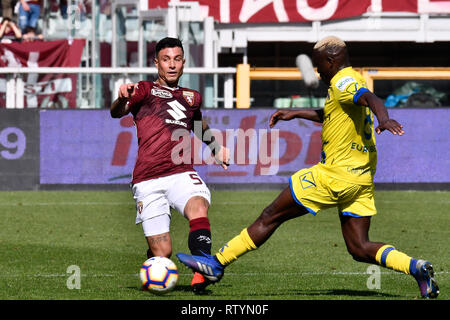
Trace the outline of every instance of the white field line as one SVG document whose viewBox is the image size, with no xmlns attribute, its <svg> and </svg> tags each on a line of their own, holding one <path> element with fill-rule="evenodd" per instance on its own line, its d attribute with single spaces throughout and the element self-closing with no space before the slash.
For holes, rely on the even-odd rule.
<svg viewBox="0 0 450 320">
<path fill-rule="evenodd" d="M 37 206 L 115 206 L 130 205 L 134 205 L 134 202 L 130 201 L 118 202 L 87 202 L 65 201 L 61 202 L 57 201 L 53 202 L 34 202 L 26 203 L 18 201 L 20 202 L 8 203 L 0 203 L 0 207 L 4 207 Z M 258 202 L 249 202 L 241 201 L 225 202 L 213 201 L 212 205 L 262 205 Z M 410 203 L 414 202 L 414 200 L 376 200 L 376 203 Z M 417 202 L 424 203 L 450 204 L 450 200 L 443 199 L 436 201 L 436 200 L 425 202 L 422 198 L 421 200 L 417 200 Z"/>
<path fill-rule="evenodd" d="M 249 277 L 258 276 L 318 276 L 322 275 L 333 276 L 345 276 L 352 275 L 362 276 L 366 276 L 371 275 L 365 272 L 303 272 L 281 273 L 270 272 L 256 273 L 233 273 L 231 272 L 224 275 L 228 277 L 231 276 Z M 24 277 L 47 278 L 53 278 L 68 277 L 72 275 L 65 273 L 57 274 L 53 273 L 54 274 L 1 274 L 0 278 L 15 278 Z M 139 277 L 139 274 L 107 274 L 109 273 L 101 274 L 84 274 L 81 271 L 80 277 L 88 277 L 96 278 L 107 277 L 130 276 Z M 389 271 L 384 272 L 380 272 L 380 274 L 385 275 L 404 275 L 399 272 Z M 448 275 L 450 272 L 446 271 L 439 272 L 435 272 L 435 275 Z M 189 277 L 192 276 L 192 273 L 179 273 L 180 276 L 185 276 Z"/>
</svg>

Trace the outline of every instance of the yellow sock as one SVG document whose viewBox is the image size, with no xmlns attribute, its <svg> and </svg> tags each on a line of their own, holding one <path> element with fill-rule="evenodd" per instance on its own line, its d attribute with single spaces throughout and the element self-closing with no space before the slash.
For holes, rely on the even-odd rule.
<svg viewBox="0 0 450 320">
<path fill-rule="evenodd" d="M 402 272 L 406 274 L 410 274 L 410 267 L 412 258 L 401 252 L 397 250 L 391 245 L 383 245 L 378 251 L 376 255 L 376 261 L 381 265 L 385 267 L 393 270 Z"/>
<path fill-rule="evenodd" d="M 222 247 L 216 255 L 216 257 L 222 265 L 228 265 L 234 261 L 240 256 L 244 254 L 249 251 L 257 249 L 257 248 L 253 241 L 248 234 L 246 227 L 239 235 L 235 237 Z"/>
</svg>

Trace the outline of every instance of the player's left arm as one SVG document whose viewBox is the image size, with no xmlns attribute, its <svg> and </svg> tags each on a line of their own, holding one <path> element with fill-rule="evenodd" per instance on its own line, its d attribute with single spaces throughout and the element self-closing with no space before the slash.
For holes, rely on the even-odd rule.
<svg viewBox="0 0 450 320">
<path fill-rule="evenodd" d="M 357 100 L 357 104 L 369 107 L 376 116 L 378 121 L 378 125 L 375 130 L 378 135 L 385 130 L 391 131 L 390 132 L 395 135 L 400 135 L 400 136 L 404 134 L 403 126 L 395 120 L 389 118 L 388 112 L 382 100 L 369 90 L 367 90 L 361 94 Z"/>
<path fill-rule="evenodd" d="M 202 121 L 202 129 L 201 136 L 197 135 L 200 133 L 194 131 L 194 134 L 203 142 L 208 145 L 217 163 L 221 165 L 225 170 L 228 168 L 230 159 L 230 150 L 221 144 L 216 140 L 215 136 L 211 134 L 209 126 L 205 120 L 202 117 L 200 110 L 199 110 L 194 117 L 194 121 Z"/>
</svg>

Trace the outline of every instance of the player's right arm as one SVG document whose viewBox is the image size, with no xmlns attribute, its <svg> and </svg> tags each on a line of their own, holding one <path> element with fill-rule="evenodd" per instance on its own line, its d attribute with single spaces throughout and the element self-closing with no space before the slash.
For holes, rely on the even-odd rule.
<svg viewBox="0 0 450 320">
<path fill-rule="evenodd" d="M 274 113 L 271 117 L 269 122 L 270 128 L 273 128 L 276 123 L 280 120 L 287 121 L 291 120 L 295 118 L 300 118 L 317 122 L 322 123 L 323 121 L 323 117 L 324 113 L 322 109 L 318 109 L 316 110 L 280 110 Z"/>
<path fill-rule="evenodd" d="M 128 103 L 131 98 L 136 94 L 136 84 L 122 84 L 119 89 L 118 97 L 112 104 L 110 108 L 110 113 L 113 118 L 120 118 L 128 114 L 131 110 L 131 104 Z"/>
<path fill-rule="evenodd" d="M 382 100 L 373 93 L 368 90 L 361 95 L 357 101 L 358 105 L 368 106 L 376 116 L 379 124 L 375 130 L 378 135 L 385 130 L 387 130 L 395 135 L 400 135 L 400 136 L 404 134 L 403 126 L 395 120 L 389 118 L 388 112 Z"/>
</svg>

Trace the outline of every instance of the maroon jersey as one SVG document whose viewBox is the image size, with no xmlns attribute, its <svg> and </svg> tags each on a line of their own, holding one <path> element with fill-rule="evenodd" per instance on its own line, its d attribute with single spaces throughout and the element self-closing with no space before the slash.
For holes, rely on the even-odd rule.
<svg viewBox="0 0 450 320">
<path fill-rule="evenodd" d="M 201 120 L 201 95 L 197 91 L 180 87 L 174 88 L 165 87 L 153 82 L 142 81 L 137 84 L 135 94 L 129 101 L 137 130 L 138 146 L 138 153 L 132 180 L 133 184 L 143 181 L 173 174 L 194 170 L 192 156 L 188 156 L 190 161 L 185 161 L 179 164 L 175 164 L 172 158 L 172 151 L 177 150 L 184 150 L 177 144 L 182 143 L 182 137 L 173 142 L 172 133 L 178 129 L 184 129 L 184 136 L 190 135 L 191 130 L 193 130 L 194 120 Z M 182 153 L 175 152 L 181 159 Z M 177 130 L 176 137 L 180 137 Z"/>
</svg>

